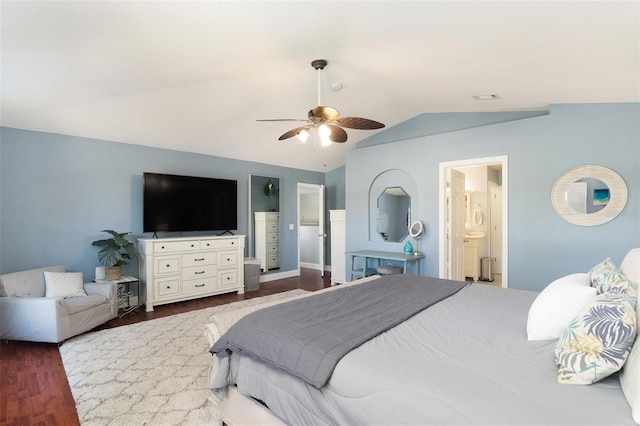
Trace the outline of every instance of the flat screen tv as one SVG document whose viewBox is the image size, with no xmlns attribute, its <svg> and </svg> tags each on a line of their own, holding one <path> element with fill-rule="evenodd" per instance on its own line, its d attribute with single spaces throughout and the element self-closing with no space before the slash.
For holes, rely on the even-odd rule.
<svg viewBox="0 0 640 426">
<path fill-rule="evenodd" d="M 237 180 L 172 175 L 144 172 L 143 177 L 143 232 L 150 232 L 227 231 L 237 230 Z"/>
</svg>

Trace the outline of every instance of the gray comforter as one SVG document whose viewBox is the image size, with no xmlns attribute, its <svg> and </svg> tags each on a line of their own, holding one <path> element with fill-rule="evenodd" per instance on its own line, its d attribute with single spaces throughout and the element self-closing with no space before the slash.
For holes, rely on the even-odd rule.
<svg viewBox="0 0 640 426">
<path fill-rule="evenodd" d="M 231 352 L 241 353 L 284 370 L 318 388 L 326 384 L 339 360 L 350 351 L 376 336 L 392 328 L 428 307 L 454 294 L 467 285 L 461 282 L 405 275 L 393 275 L 381 278 L 365 285 L 352 286 L 263 309 L 244 317 L 217 341 L 210 351 L 220 357 L 226 357 Z"/>
<path fill-rule="evenodd" d="M 420 312 L 406 321 L 366 342 L 343 357 L 325 386 L 318 389 L 295 377 L 252 358 L 235 353 L 222 360 L 213 390 L 229 384 L 236 385 L 239 392 L 264 402 L 275 415 L 292 425 L 489 425 L 493 426 L 574 425 L 634 425 L 630 409 L 615 375 L 589 386 L 558 385 L 554 351 L 555 341 L 528 341 L 526 332 L 527 312 L 538 293 L 473 284 Z"/>
</svg>

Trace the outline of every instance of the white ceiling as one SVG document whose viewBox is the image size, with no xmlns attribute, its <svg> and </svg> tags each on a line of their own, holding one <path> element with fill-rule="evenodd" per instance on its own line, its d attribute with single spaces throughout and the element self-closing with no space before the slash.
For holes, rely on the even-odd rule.
<svg viewBox="0 0 640 426">
<path fill-rule="evenodd" d="M 315 150 L 312 142 L 303 145 L 295 139 L 277 141 L 279 136 L 299 123 L 259 122 L 255 119 L 302 118 L 317 104 L 317 74 L 310 64 L 313 59 L 327 59 L 330 65 L 321 73 L 322 103 L 337 108 L 343 116 L 365 117 L 385 123 L 389 127 L 425 112 L 497 111 L 541 109 L 552 103 L 640 102 L 640 2 L 523 1 L 499 2 L 426 1 L 422 2 L 374 1 L 225 2 L 151 1 L 43 1 L 1 1 L 1 125 L 213 155 L 326 172 L 344 164 L 345 152 L 376 131 L 348 130 L 349 142 Z M 499 100 L 477 102 L 472 95 L 499 94 Z M 340 81 L 344 88 L 334 93 L 329 85 Z"/>
</svg>

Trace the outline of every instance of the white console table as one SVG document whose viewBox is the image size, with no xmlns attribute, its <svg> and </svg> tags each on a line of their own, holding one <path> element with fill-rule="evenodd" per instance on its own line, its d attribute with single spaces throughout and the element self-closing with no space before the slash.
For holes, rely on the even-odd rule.
<svg viewBox="0 0 640 426">
<path fill-rule="evenodd" d="M 367 276 L 367 270 L 369 266 L 369 261 L 373 259 L 377 261 L 376 266 L 380 266 L 384 260 L 389 260 L 402 262 L 403 266 L 403 273 L 407 274 L 407 266 L 412 263 L 416 263 L 417 275 L 420 275 L 420 260 L 424 258 L 423 254 L 418 255 L 402 253 L 370 250 L 361 250 L 346 253 L 351 256 L 351 281 Z M 361 267 L 356 266 L 357 259 L 362 259 Z"/>
</svg>

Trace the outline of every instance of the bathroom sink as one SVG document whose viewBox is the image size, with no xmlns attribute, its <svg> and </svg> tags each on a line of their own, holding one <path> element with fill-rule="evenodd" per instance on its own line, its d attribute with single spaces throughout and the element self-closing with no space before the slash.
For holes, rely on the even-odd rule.
<svg viewBox="0 0 640 426">
<path fill-rule="evenodd" d="M 485 238 L 486 234 L 484 231 L 467 231 L 465 234 L 465 238 Z"/>
</svg>

